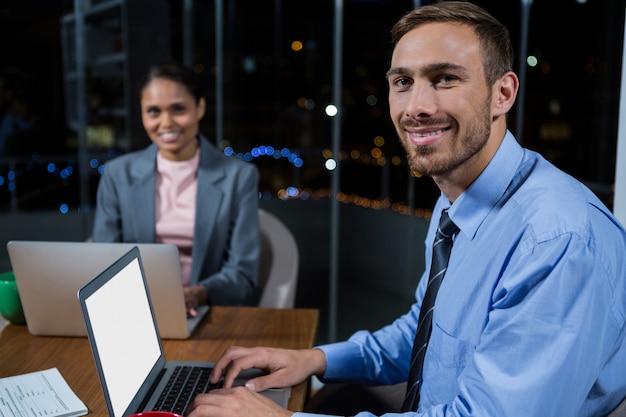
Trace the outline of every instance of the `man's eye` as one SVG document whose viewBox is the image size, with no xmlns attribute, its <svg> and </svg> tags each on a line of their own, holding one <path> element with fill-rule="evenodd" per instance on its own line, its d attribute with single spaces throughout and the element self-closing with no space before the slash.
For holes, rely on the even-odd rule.
<svg viewBox="0 0 626 417">
<path fill-rule="evenodd" d="M 410 85 L 410 80 L 406 78 L 399 78 L 393 81 L 393 85 L 394 85 L 401 88 Z"/>
<path fill-rule="evenodd" d="M 447 75 L 447 74 L 439 77 L 437 81 L 438 84 L 444 84 L 442 85 L 449 84 L 455 82 L 458 78 L 451 75 Z"/>
</svg>

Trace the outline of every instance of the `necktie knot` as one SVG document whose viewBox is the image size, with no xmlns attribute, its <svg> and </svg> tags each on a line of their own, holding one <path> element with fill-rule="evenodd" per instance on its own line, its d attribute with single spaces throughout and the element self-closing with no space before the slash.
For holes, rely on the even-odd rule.
<svg viewBox="0 0 626 417">
<path fill-rule="evenodd" d="M 460 230 L 456 225 L 450 218 L 447 210 L 443 210 L 441 216 L 437 233 L 440 237 L 445 238 L 450 238 Z"/>
</svg>

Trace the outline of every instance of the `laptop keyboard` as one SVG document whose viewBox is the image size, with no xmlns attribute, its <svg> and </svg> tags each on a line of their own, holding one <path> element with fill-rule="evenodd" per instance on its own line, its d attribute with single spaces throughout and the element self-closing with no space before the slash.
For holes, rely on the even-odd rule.
<svg viewBox="0 0 626 417">
<path fill-rule="evenodd" d="M 222 384 L 211 384 L 209 380 L 212 368 L 208 367 L 177 366 L 156 403 L 154 410 L 159 411 L 169 411 L 180 415 L 184 415 L 189 404 L 195 397 L 198 393 L 205 393 L 212 389 L 220 386 Z"/>
</svg>

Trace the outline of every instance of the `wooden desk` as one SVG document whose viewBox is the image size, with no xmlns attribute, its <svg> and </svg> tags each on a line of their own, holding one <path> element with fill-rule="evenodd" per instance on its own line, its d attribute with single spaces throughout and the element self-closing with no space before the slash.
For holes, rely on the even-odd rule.
<svg viewBox="0 0 626 417">
<path fill-rule="evenodd" d="M 189 340 L 162 340 L 167 360 L 216 361 L 224 350 L 231 345 L 248 346 L 268 346 L 301 349 L 313 346 L 319 319 L 319 311 L 314 309 L 277 309 L 246 307 L 214 307 Z M 88 406 L 89 414 L 97 417 L 108 417 L 108 415 L 89 342 L 86 337 L 37 337 L 30 334 L 26 326 L 9 324 L 0 329 L 0 377 L 10 376 L 57 367 L 77 396 Z M 302 409 L 308 390 L 308 382 L 293 386 L 288 408 L 294 412 Z"/>
</svg>

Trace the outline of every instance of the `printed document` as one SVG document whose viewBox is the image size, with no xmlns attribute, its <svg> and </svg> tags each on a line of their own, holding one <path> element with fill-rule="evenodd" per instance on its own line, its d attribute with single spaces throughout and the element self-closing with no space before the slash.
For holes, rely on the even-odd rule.
<svg viewBox="0 0 626 417">
<path fill-rule="evenodd" d="M 0 378 L 0 416 L 7 417 L 72 417 L 85 415 L 88 411 L 84 403 L 76 396 L 56 367 L 46 370 L 9 377 Z"/>
</svg>

